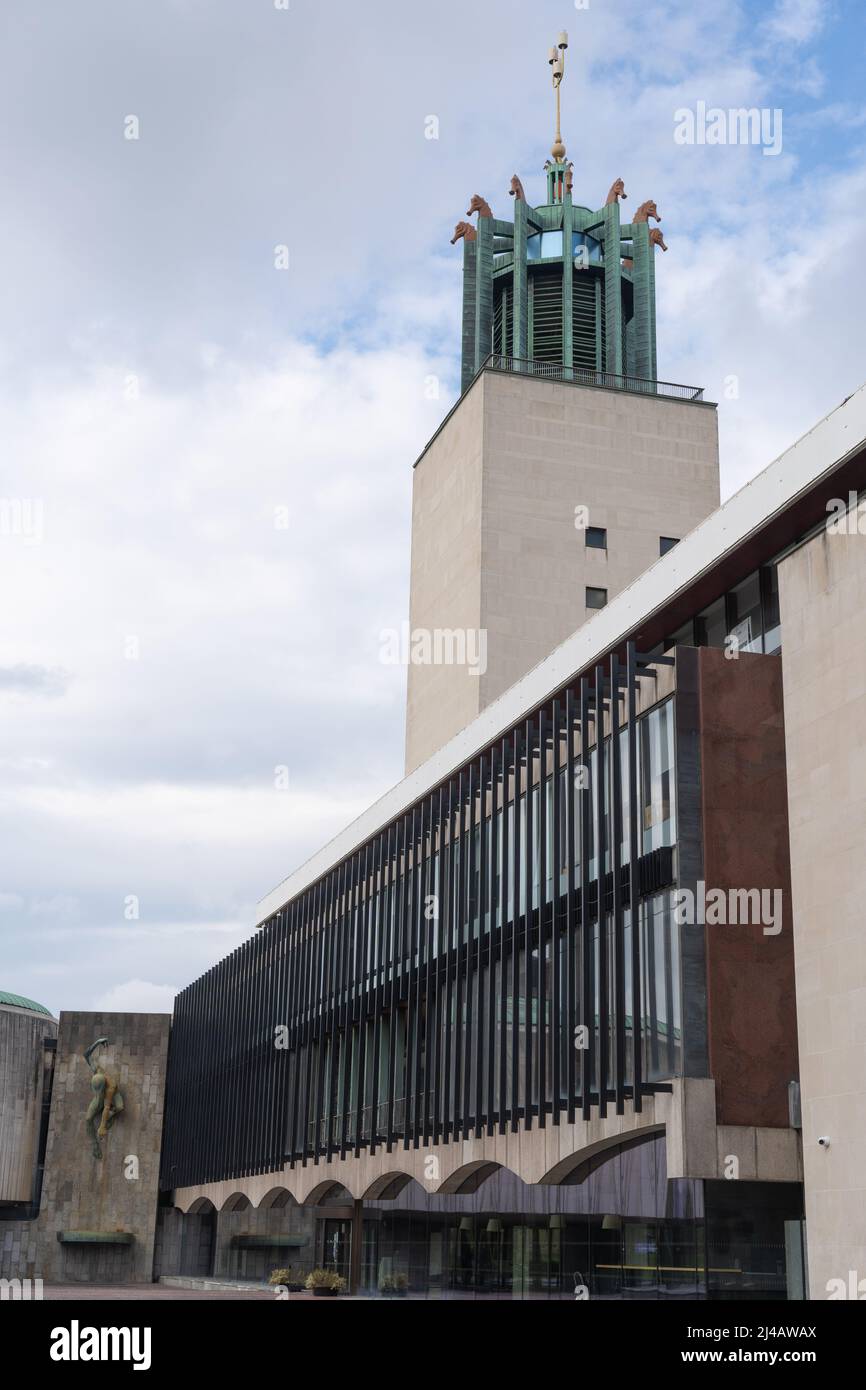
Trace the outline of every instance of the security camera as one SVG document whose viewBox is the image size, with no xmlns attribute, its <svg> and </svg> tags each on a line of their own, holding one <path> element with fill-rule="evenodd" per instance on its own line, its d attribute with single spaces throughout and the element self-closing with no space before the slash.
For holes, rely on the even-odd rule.
<svg viewBox="0 0 866 1390">
<path fill-rule="evenodd" d="M 830 1140 L 829 1136 L 820 1136 L 818 1139 L 818 1144 L 825 1148 L 830 1146 Z"/>
</svg>

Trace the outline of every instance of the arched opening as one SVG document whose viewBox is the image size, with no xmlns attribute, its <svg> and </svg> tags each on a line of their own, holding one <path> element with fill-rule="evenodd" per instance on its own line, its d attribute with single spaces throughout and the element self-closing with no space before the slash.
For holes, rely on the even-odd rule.
<svg viewBox="0 0 866 1390">
<path fill-rule="evenodd" d="M 363 1194 L 364 1201 L 372 1200 L 389 1201 L 396 1199 L 402 1191 L 413 1180 L 410 1174 L 398 1172 L 391 1172 L 378 1177 Z"/>
<path fill-rule="evenodd" d="M 251 1208 L 252 1205 L 249 1198 L 243 1193 L 237 1192 L 229 1196 L 223 1204 L 220 1210 L 224 1213 L 239 1212 Z"/>
<path fill-rule="evenodd" d="M 340 1183 L 331 1178 L 317 1183 L 302 1200 L 302 1205 L 308 1207 L 335 1206 L 346 1206 L 351 1207 L 354 1200 L 353 1195 Z"/>
<path fill-rule="evenodd" d="M 258 1204 L 259 1211 L 276 1210 L 281 1210 L 290 1205 L 297 1205 L 296 1199 L 285 1187 L 276 1187 L 267 1191 Z"/>
<path fill-rule="evenodd" d="M 438 1190 L 441 1194 L 466 1195 L 473 1193 L 495 1172 L 502 1167 L 499 1163 L 489 1161 L 475 1161 L 461 1166 L 443 1182 Z"/>
<path fill-rule="evenodd" d="M 198 1197 L 191 1205 L 188 1210 L 188 1214 L 204 1214 L 215 1213 L 216 1209 L 212 1201 L 205 1197 Z"/>
<path fill-rule="evenodd" d="M 541 1185 L 579 1184 L 585 1181 L 599 1166 L 618 1153 L 622 1153 L 647 1143 L 654 1143 L 659 1135 L 664 1135 L 665 1125 L 653 1125 L 632 1136 L 616 1136 L 587 1147 L 563 1159 L 551 1168 L 540 1180 Z"/>
</svg>

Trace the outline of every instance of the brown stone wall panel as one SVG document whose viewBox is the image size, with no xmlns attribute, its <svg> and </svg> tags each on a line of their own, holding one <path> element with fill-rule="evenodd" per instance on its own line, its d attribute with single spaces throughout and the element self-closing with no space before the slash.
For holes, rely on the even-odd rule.
<svg viewBox="0 0 866 1390">
<path fill-rule="evenodd" d="M 700 650 L 702 805 L 704 833 L 704 877 L 708 889 L 782 889 L 782 930 L 777 936 L 765 935 L 761 925 L 707 925 L 706 930 L 709 1068 L 716 1081 L 719 1124 L 788 1126 L 788 1083 L 799 1076 L 798 1066 L 781 658 L 751 654 L 728 660 L 723 650 Z"/>
</svg>

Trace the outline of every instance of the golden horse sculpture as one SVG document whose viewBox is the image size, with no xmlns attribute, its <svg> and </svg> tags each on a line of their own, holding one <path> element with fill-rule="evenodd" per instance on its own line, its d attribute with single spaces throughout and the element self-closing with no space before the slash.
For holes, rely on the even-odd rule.
<svg viewBox="0 0 866 1390">
<path fill-rule="evenodd" d="M 461 221 L 456 224 L 454 235 L 450 244 L 453 246 L 459 239 L 464 238 L 469 242 L 473 242 L 477 240 L 477 233 L 475 228 L 472 224 L 465 221 Z"/>
<path fill-rule="evenodd" d="M 617 178 L 611 186 L 605 202 L 605 206 L 617 204 L 619 199 L 625 200 L 627 196 L 624 186 L 624 182 L 622 178 Z"/>
<path fill-rule="evenodd" d="M 668 248 L 664 240 L 662 232 L 659 228 L 651 228 L 649 231 L 649 241 L 652 246 L 660 246 L 663 252 L 667 252 Z"/>
<path fill-rule="evenodd" d="M 516 174 L 512 176 L 509 194 L 519 201 L 526 202 L 526 195 L 521 181 Z"/>
</svg>

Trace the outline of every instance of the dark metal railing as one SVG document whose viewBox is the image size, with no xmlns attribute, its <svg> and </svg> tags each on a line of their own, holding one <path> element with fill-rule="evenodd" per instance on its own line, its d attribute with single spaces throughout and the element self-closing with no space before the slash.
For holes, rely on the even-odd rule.
<svg viewBox="0 0 866 1390">
<path fill-rule="evenodd" d="M 314 1120 L 308 1126 L 309 1148 L 311 1153 L 323 1153 L 340 1147 L 344 1117 L 341 1112 L 322 1118 L 317 1126 Z M 373 1107 L 368 1105 L 359 1110 L 348 1111 L 345 1116 L 348 1145 L 367 1144 L 371 1140 Z M 407 1116 L 407 1098 L 401 1097 L 393 1101 L 393 1134 L 403 1138 Z M 376 1128 L 377 1142 L 385 1144 L 389 1129 L 389 1102 L 380 1102 L 376 1108 L 377 1121 Z M 431 1121 L 435 1112 L 431 1111 Z"/>
<path fill-rule="evenodd" d="M 530 359 L 524 359 L 497 353 L 490 353 L 481 366 L 480 371 L 487 369 L 521 374 L 586 386 L 592 386 L 690 401 L 703 401 L 704 389 L 693 386 L 647 379 L 576 367 L 568 367 L 561 363 Z"/>
</svg>

